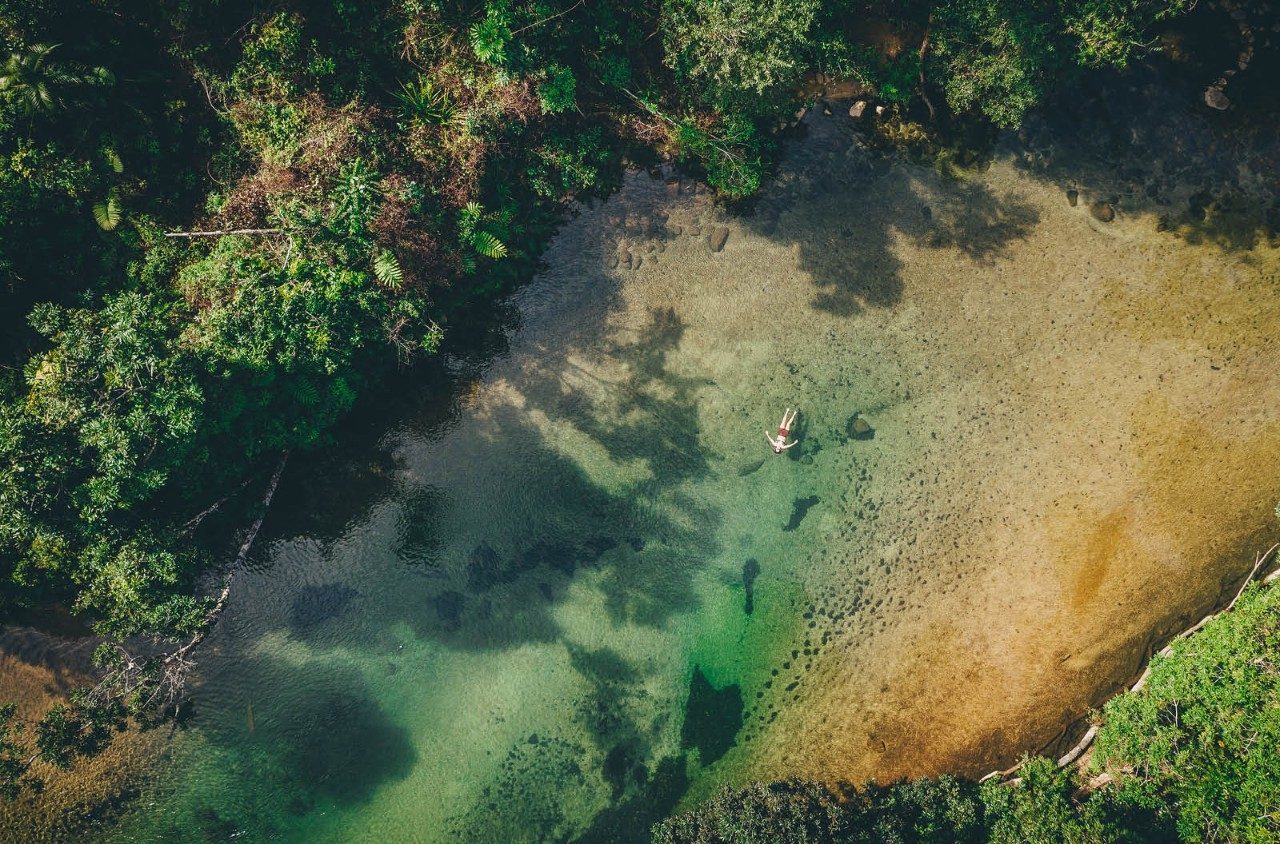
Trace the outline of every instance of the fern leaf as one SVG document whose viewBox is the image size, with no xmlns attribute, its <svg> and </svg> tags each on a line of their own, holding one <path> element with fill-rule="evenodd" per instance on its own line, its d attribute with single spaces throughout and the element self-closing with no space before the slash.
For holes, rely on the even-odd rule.
<svg viewBox="0 0 1280 844">
<path fill-rule="evenodd" d="M 478 253 L 490 259 L 500 259 L 506 256 L 508 252 L 506 245 L 490 232 L 480 231 L 473 235 L 473 246 Z"/>
<path fill-rule="evenodd" d="M 102 152 L 103 158 L 116 174 L 123 173 L 124 168 L 123 162 L 118 153 L 114 148 L 108 147 L 103 147 Z"/>
<path fill-rule="evenodd" d="M 104 201 L 96 203 L 92 208 L 94 219 L 102 230 L 111 231 L 117 227 L 121 218 L 121 206 L 117 192 L 113 189 Z"/>
<path fill-rule="evenodd" d="M 398 289 L 403 283 L 403 272 L 400 264 L 394 253 L 385 250 L 377 255 L 373 263 L 374 274 L 381 283 L 390 289 Z"/>
</svg>

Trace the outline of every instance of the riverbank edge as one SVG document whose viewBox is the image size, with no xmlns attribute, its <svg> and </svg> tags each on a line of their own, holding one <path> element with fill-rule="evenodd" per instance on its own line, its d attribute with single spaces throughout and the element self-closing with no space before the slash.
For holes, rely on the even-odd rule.
<svg viewBox="0 0 1280 844">
<path fill-rule="evenodd" d="M 1136 765 L 1107 759 L 1100 759 L 1099 736 L 1105 741 L 1108 712 L 1118 703 L 1149 693 L 1151 678 L 1192 665 L 1198 656 L 1185 650 L 1218 633 L 1235 611 L 1260 605 L 1280 613 L 1280 541 L 1257 553 L 1252 567 L 1230 600 L 1171 638 L 1144 662 L 1141 672 L 1097 708 L 1078 718 L 1063 734 L 1033 753 L 1024 753 L 1016 765 L 989 773 L 978 780 L 957 778 L 947 773 L 883 785 L 871 781 L 859 787 L 845 782 L 829 784 L 799 779 L 753 783 L 741 789 L 725 788 L 704 806 L 674 816 L 653 827 L 653 840 L 659 844 L 703 844 L 752 840 L 751 835 L 800 836 L 786 839 L 813 842 L 902 840 L 1011 842 L 1078 840 L 1118 840 L 1102 834 L 1115 806 L 1097 807 L 1089 802 L 1122 787 L 1126 778 L 1140 776 Z M 1183 826 L 1177 817 L 1162 817 L 1164 826 L 1157 830 L 1124 830 L 1126 840 L 1161 841 Z M 1175 795 L 1155 793 L 1137 814 L 1150 823 L 1161 814 L 1157 802 L 1165 800 L 1165 811 L 1174 814 L 1179 806 Z M 1055 759 L 1041 755 L 1073 734 L 1080 736 L 1070 750 Z M 1086 838 L 1073 838 L 1067 833 L 1087 830 L 1092 834 Z M 1063 820 L 1062 811 L 1073 812 L 1073 818 Z"/>
</svg>

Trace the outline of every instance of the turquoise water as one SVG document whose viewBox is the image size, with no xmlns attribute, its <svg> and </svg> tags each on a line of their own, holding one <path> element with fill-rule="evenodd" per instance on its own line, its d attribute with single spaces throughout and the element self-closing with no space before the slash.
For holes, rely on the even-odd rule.
<svg viewBox="0 0 1280 844">
<path fill-rule="evenodd" d="M 794 568 L 821 535 L 815 435 L 782 457 L 771 454 L 761 429 L 775 427 L 787 399 L 772 365 L 745 372 L 727 349 L 686 344 L 687 320 L 672 306 L 630 308 L 603 255 L 609 208 L 571 226 L 548 257 L 553 268 L 516 298 L 520 328 L 511 332 L 510 351 L 490 364 L 458 358 L 444 417 L 401 420 L 384 433 L 376 453 L 292 483 L 325 485 L 325 502 L 306 524 L 331 522 L 349 503 L 360 510 L 336 531 L 265 541 L 253 569 L 237 579 L 230 610 L 206 645 L 194 715 L 115 836 L 122 840 L 250 837 L 306 841 L 638 839 L 694 786 L 719 782 L 728 752 L 745 744 L 772 713 L 756 705 L 772 668 L 801 634 L 801 593 Z M 667 186 L 639 174 L 624 207 L 656 207 Z M 671 237 L 660 256 L 705 247 L 703 240 Z M 346 497 L 343 473 L 367 479 Z M 774 396 L 752 395 L 762 371 Z M 649 293 L 670 279 L 657 273 L 643 283 Z"/>
<path fill-rule="evenodd" d="M 518 294 L 483 350 L 449 355 L 443 380 L 405 389 L 383 419 L 353 427 L 335 451 L 291 467 L 249 569 L 237 576 L 229 608 L 202 650 L 195 706 L 121 815 L 100 830 L 107 840 L 444 841 L 643 840 L 650 823 L 726 784 L 789 774 L 862 779 L 954 769 L 972 772 L 1047 742 L 1128 672 L 1152 635 L 1214 600 L 1277 495 L 1274 383 L 1280 360 L 1273 330 L 1280 298 L 1267 280 L 1276 250 L 1236 254 L 1160 232 L 1138 185 L 1108 182 L 1122 213 L 1111 225 L 1064 201 L 1063 183 L 1091 185 L 1091 171 L 1022 147 L 1000 150 L 990 171 L 958 180 L 867 151 L 846 119 L 814 116 L 755 208 L 733 216 L 685 183 L 636 172 L 607 204 L 580 209 L 549 248 L 546 271 Z M 775 457 L 765 441 L 786 406 L 800 406 L 799 447 Z M 1167 567 L 1178 568 L 1181 594 L 1167 594 Z M 729 230 L 722 252 L 708 242 L 717 226 Z"/>
</svg>

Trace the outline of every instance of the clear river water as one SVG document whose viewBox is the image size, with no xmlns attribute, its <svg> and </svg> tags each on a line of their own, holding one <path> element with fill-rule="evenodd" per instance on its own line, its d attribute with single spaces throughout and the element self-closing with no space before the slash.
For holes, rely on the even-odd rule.
<svg viewBox="0 0 1280 844">
<path fill-rule="evenodd" d="M 609 201 L 578 209 L 483 350 L 449 355 L 446 377 L 421 386 L 310 465 L 291 467 L 249 569 L 236 578 L 229 609 L 204 647 L 193 717 L 155 747 L 127 802 L 96 828 L 104 840 L 440 841 L 643 840 L 650 823 L 727 785 L 789 774 L 858 781 L 949 771 L 978 774 L 1061 739 L 1068 725 L 1132 675 L 1154 643 L 1218 601 L 1250 567 L 1280 493 L 1280 282 L 1280 252 L 1224 199 L 1251 174 L 1178 170 L 1180 161 L 1206 158 L 1193 126 L 1172 143 L 1157 124 L 1109 159 L 1059 125 L 1004 139 L 983 169 L 925 166 L 870 151 L 840 108 L 830 118 L 814 110 L 755 207 L 732 215 L 686 181 L 636 171 Z M 787 406 L 799 408 L 798 447 L 776 457 L 764 440 Z"/>
</svg>

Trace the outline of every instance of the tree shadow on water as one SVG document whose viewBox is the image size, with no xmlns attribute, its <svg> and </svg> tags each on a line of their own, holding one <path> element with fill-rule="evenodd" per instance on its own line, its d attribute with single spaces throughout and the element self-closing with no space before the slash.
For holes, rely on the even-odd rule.
<svg viewBox="0 0 1280 844">
<path fill-rule="evenodd" d="M 756 233 L 794 247 L 801 267 L 810 277 L 814 290 L 809 304 L 817 310 L 844 317 L 899 304 L 903 295 L 903 265 L 894 241 L 904 237 L 919 246 L 934 250 L 957 249 L 976 264 L 985 265 L 1008 256 L 1010 242 L 1026 238 L 1040 220 L 1034 208 L 1014 196 L 998 196 L 979 180 L 965 181 L 927 179 L 928 170 L 901 162 L 891 167 L 890 160 L 869 149 L 859 135 L 854 122 L 839 110 L 831 117 L 812 114 L 805 119 L 805 135 L 788 150 L 776 179 L 765 187 L 751 214 L 741 221 Z M 784 226 L 780 225 L 782 212 L 792 210 L 797 214 Z"/>
<path fill-rule="evenodd" d="M 202 786 L 188 822 L 197 829 L 233 829 L 255 841 L 279 834 L 279 826 L 300 822 L 301 817 L 332 804 L 348 807 L 366 803 L 381 786 L 407 776 L 418 759 L 409 732 L 391 719 L 375 699 L 358 671 L 317 662 L 297 663 L 247 653 L 234 643 L 228 643 L 231 652 L 224 654 L 235 667 L 232 687 L 221 677 L 205 678 L 220 688 L 217 710 L 205 711 L 198 691 L 192 723 L 219 752 L 203 757 L 201 764 L 215 766 L 219 784 L 229 777 L 237 782 L 236 788 Z"/>
<path fill-rule="evenodd" d="M 484 790 L 485 801 L 457 815 L 450 823 L 451 832 L 462 840 L 510 840 L 515 829 L 528 839 L 588 842 L 647 842 L 649 829 L 672 811 L 689 786 L 685 754 L 654 758 L 654 742 L 668 725 L 668 714 L 656 710 L 647 690 L 645 676 L 612 648 L 589 649 L 569 646 L 570 663 L 587 683 L 587 693 L 565 701 L 584 730 L 571 738 L 536 733 L 516 742 L 499 765 L 499 772 Z M 588 820 L 567 815 L 563 807 L 578 802 L 573 792 L 597 793 L 602 787 L 609 796 L 608 805 Z"/>
<path fill-rule="evenodd" d="M 1097 202 L 1107 202 L 1119 217 L 1149 216 L 1158 230 L 1193 244 L 1212 244 L 1227 253 L 1245 253 L 1264 243 L 1280 240 L 1280 187 L 1271 177 L 1280 161 L 1280 118 L 1273 106 L 1276 87 L 1272 81 L 1280 70 L 1280 50 L 1259 51 L 1247 71 L 1231 83 L 1233 107 L 1224 113 L 1205 106 L 1203 89 L 1235 55 L 1199 60 L 1211 53 L 1201 48 L 1184 51 L 1184 61 L 1153 55 L 1122 70 L 1100 69 L 1087 73 L 1078 85 L 1029 115 L 1013 149 L 1018 167 L 1041 180 L 1058 184 L 1063 193 L 1074 191 L 1078 203 L 1086 208 Z M 1236 26 L 1221 7 L 1204 3 L 1180 24 L 1183 37 L 1203 39 L 1217 27 L 1216 46 L 1229 45 Z M 1249 96 L 1250 80 L 1262 98 Z"/>
<path fill-rule="evenodd" d="M 587 346 L 602 350 L 591 355 L 594 362 L 611 361 L 622 366 L 626 375 L 616 382 L 605 383 L 569 359 L 565 352 L 544 356 L 535 370 L 528 372 L 526 394 L 532 405 L 552 418 L 568 422 L 603 447 L 616 462 L 640 460 L 647 464 L 654 478 L 640 493 L 652 496 L 688 480 L 702 479 L 711 473 L 706 451 L 699 444 L 700 428 L 697 391 L 714 383 L 709 379 L 678 375 L 669 369 L 667 358 L 678 348 L 687 327 L 672 308 L 652 308 L 646 323 L 637 328 L 617 330 L 622 338 L 598 338 Z M 598 389 L 589 393 L 580 382 L 586 382 Z"/>
<path fill-rule="evenodd" d="M 671 309 L 654 309 L 641 327 L 607 336 L 603 325 L 574 347 L 542 348 L 522 359 L 518 379 L 521 405 L 496 403 L 474 422 L 473 436 L 491 444 L 491 452 L 517 476 L 485 478 L 486 498 L 513 502 L 523 513 L 480 539 L 460 558 L 441 562 L 441 576 L 412 622 L 416 632 L 465 648 L 506 647 L 525 641 L 553 641 L 560 633 L 549 612 L 579 572 L 597 570 L 610 620 L 661 626 L 674 613 L 693 608 L 692 576 L 704 560 L 717 554 L 718 510 L 681 495 L 680 484 L 710 475 L 708 457 L 699 444 L 698 389 L 710 382 L 671 373 L 668 359 L 681 343 L 686 326 Z M 546 441 L 548 430 L 569 429 L 602 450 L 614 465 L 644 464 L 649 472 L 621 488 L 607 488 L 580 464 L 579 449 L 566 454 Z M 450 531 L 449 519 L 432 516 L 401 519 L 414 526 L 433 518 L 441 530 Z M 402 537 L 401 548 L 424 545 L 415 527 L 413 537 Z M 536 417 L 544 418 L 550 429 L 533 424 Z M 434 497 L 426 496 L 428 509 L 437 506 Z"/>
</svg>

